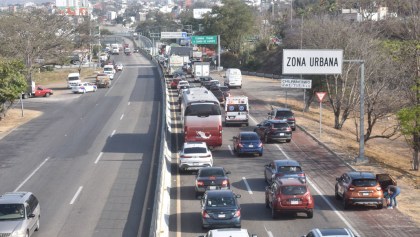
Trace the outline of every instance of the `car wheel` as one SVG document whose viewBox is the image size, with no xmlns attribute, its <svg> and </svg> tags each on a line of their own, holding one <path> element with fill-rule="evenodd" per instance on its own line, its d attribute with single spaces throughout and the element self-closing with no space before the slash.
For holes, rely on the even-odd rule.
<svg viewBox="0 0 420 237">
<path fill-rule="evenodd" d="M 306 213 L 308 218 L 313 218 L 313 210 L 312 209 L 310 210 Z"/>
<path fill-rule="evenodd" d="M 50 95 L 50 93 L 47 93 L 46 92 L 45 97 L 49 97 Z"/>
<path fill-rule="evenodd" d="M 341 197 L 340 197 L 338 193 L 338 188 L 336 184 L 335 189 L 335 198 L 336 200 L 340 200 Z"/>
<path fill-rule="evenodd" d="M 349 207 L 349 204 L 346 198 L 345 197 L 344 193 L 343 195 L 343 207 L 346 211 Z"/>
<path fill-rule="evenodd" d="M 269 139 L 267 135 L 265 135 L 264 137 L 264 141 L 267 145 L 269 143 Z"/>
<path fill-rule="evenodd" d="M 291 139 L 287 139 L 286 142 L 289 143 L 291 142 Z"/>
<path fill-rule="evenodd" d="M 292 131 L 295 131 L 296 129 L 296 127 L 294 127 L 293 126 Z"/>
<path fill-rule="evenodd" d="M 382 209 L 383 208 L 383 204 L 378 204 L 377 207 L 377 209 Z"/>
<path fill-rule="evenodd" d="M 26 93 L 22 95 L 22 99 L 27 99 L 28 97 L 28 93 L 27 95 Z"/>
<path fill-rule="evenodd" d="M 276 219 L 277 218 L 277 214 L 273 207 L 271 207 L 271 213 L 272 219 Z"/>
<path fill-rule="evenodd" d="M 38 231 L 40 228 L 40 216 L 38 216 L 38 219 L 36 225 L 35 231 Z"/>
</svg>

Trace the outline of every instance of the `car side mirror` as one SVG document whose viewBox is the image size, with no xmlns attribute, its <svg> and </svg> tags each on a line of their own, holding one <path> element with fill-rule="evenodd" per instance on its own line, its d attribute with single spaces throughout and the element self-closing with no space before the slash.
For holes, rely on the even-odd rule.
<svg viewBox="0 0 420 237">
<path fill-rule="evenodd" d="M 34 218 L 35 216 L 36 215 L 32 213 L 28 215 L 28 218 Z"/>
<path fill-rule="evenodd" d="M 241 198 L 241 195 L 239 194 L 235 194 L 236 199 L 237 198 Z"/>
</svg>

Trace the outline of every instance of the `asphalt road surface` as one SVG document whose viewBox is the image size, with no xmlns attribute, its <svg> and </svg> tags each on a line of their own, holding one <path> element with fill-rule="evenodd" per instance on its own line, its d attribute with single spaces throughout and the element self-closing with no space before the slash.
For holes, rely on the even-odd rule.
<svg viewBox="0 0 420 237">
<path fill-rule="evenodd" d="M 373 207 L 354 207 L 344 211 L 342 202 L 335 200 L 334 195 L 335 178 L 340 176 L 343 172 L 351 170 L 351 166 L 347 165 L 305 133 L 298 128 L 293 134 L 292 143 L 278 143 L 264 144 L 264 153 L 263 157 L 253 156 L 246 156 L 236 157 L 232 151 L 232 137 L 240 131 L 252 131 L 256 124 L 266 118 L 270 109 L 270 105 L 285 106 L 274 102 L 279 98 L 286 102 L 285 91 L 281 89 L 279 81 L 268 79 L 258 79 L 245 77 L 242 89 L 231 89 L 232 95 L 246 95 L 250 98 L 251 116 L 249 127 L 223 127 L 223 146 L 213 151 L 214 166 L 222 166 L 227 170 L 231 171 L 230 179 L 233 191 L 241 195 L 240 201 L 241 205 L 242 228 L 248 229 L 250 233 L 256 234 L 260 237 L 295 237 L 304 235 L 314 228 L 334 228 L 345 227 L 350 228 L 359 236 L 385 236 L 389 237 L 414 236 L 420 236 L 420 230 L 418 226 L 397 210 L 377 209 Z M 314 218 L 307 219 L 305 214 L 291 215 L 282 215 L 273 221 L 270 210 L 265 207 L 265 196 L 264 165 L 275 159 L 293 159 L 300 162 L 309 178 L 309 188 L 315 200 Z M 178 174 L 176 165 L 177 160 L 173 158 L 173 184 L 170 223 L 170 237 L 188 237 L 197 236 L 206 232 L 201 227 L 201 214 L 200 201 L 195 198 L 194 186 L 195 174 Z M 173 130 L 173 153 L 182 145 L 183 138 L 179 130 Z M 303 98 L 303 90 L 288 90 L 288 96 Z M 179 115 L 176 102 L 174 101 L 170 110 Z M 177 98 L 175 89 L 170 91 L 172 100 Z M 213 75 L 217 78 L 221 81 L 221 77 Z"/>
<path fill-rule="evenodd" d="M 0 141 L 0 193 L 11 191 L 31 191 L 38 197 L 41 207 L 41 229 L 33 235 L 37 237 L 128 236 L 148 236 L 149 232 L 156 184 L 155 179 L 158 160 L 162 119 L 162 91 L 157 69 L 150 61 L 139 54 L 128 56 L 122 54 L 113 56 L 116 62 L 123 62 L 125 69 L 117 73 L 110 89 L 100 89 L 96 92 L 78 95 L 74 95 L 69 92 L 62 95 L 54 95 L 49 98 L 32 98 L 25 101 L 25 108 L 42 110 L 44 114 L 15 130 Z"/>
</svg>

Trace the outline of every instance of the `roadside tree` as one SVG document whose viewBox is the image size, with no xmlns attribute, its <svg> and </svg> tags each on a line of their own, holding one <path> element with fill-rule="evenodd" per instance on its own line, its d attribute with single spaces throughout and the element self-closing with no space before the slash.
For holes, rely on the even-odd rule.
<svg viewBox="0 0 420 237">
<path fill-rule="evenodd" d="M 35 63 L 38 58 L 47 62 L 52 61 L 66 53 L 71 46 L 71 39 L 73 39 L 74 28 L 68 18 L 65 16 L 50 14 L 42 10 L 36 9 L 28 12 L 24 11 L 8 14 L 1 15 L 0 28 L 0 43 L 3 47 L 0 47 L 0 55 L 1 57 L 21 60 L 25 65 L 25 74 L 27 81 L 31 80 L 33 71 L 35 67 L 40 66 Z"/>
<path fill-rule="evenodd" d="M 13 106 L 14 102 L 24 90 L 25 92 L 28 85 L 23 74 L 24 70 L 24 65 L 21 61 L 17 60 L 10 60 L 0 59 L 0 121 L 5 117 L 8 110 Z"/>
</svg>

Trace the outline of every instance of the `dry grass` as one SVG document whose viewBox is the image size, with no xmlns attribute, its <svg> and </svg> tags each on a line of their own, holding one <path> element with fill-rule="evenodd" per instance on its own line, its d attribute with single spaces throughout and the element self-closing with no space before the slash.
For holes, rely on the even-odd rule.
<svg viewBox="0 0 420 237">
<path fill-rule="evenodd" d="M 376 173 L 388 173 L 394 176 L 397 180 L 398 185 L 402 187 L 402 193 L 398 198 L 399 208 L 402 212 L 408 215 L 415 221 L 420 224 L 420 207 L 418 200 L 420 193 L 420 172 L 412 170 L 411 163 L 412 153 L 402 136 L 395 140 L 383 139 L 375 139 L 367 141 L 365 145 L 365 157 L 369 158 L 369 163 L 361 165 L 355 164 L 354 161 L 359 153 L 359 143 L 356 139 L 356 128 L 354 124 L 354 118 L 350 118 L 344 125 L 342 130 L 333 129 L 334 119 L 333 113 L 325 104 L 322 109 L 322 132 L 320 138 L 319 111 L 319 103 L 314 103 L 309 112 L 303 113 L 302 102 L 297 100 L 289 99 L 288 104 L 294 110 L 298 125 L 302 127 L 320 140 L 337 153 L 342 159 L 351 164 L 358 170 L 370 171 Z M 383 123 L 379 123 L 375 129 L 378 133 L 386 126 L 394 121 L 384 121 Z"/>
<path fill-rule="evenodd" d="M 42 115 L 42 112 L 38 111 L 30 110 L 24 110 L 23 113 L 23 117 L 22 115 L 22 111 L 19 109 L 12 109 L 7 112 L 6 118 L 5 116 L 1 121 L 0 119 L 0 138 L 1 138 L 8 133 L 17 127 L 31 120 L 32 119 Z"/>
<path fill-rule="evenodd" d="M 68 75 L 70 73 L 78 72 L 78 68 L 72 68 L 70 69 L 56 69 L 53 71 L 34 73 L 33 76 L 34 80 L 36 84 L 44 85 L 60 83 L 61 82 L 65 83 Z M 92 77 L 92 76 L 96 75 L 96 71 L 100 69 L 86 68 L 82 68 L 81 73 L 81 77 L 84 78 Z"/>
</svg>

